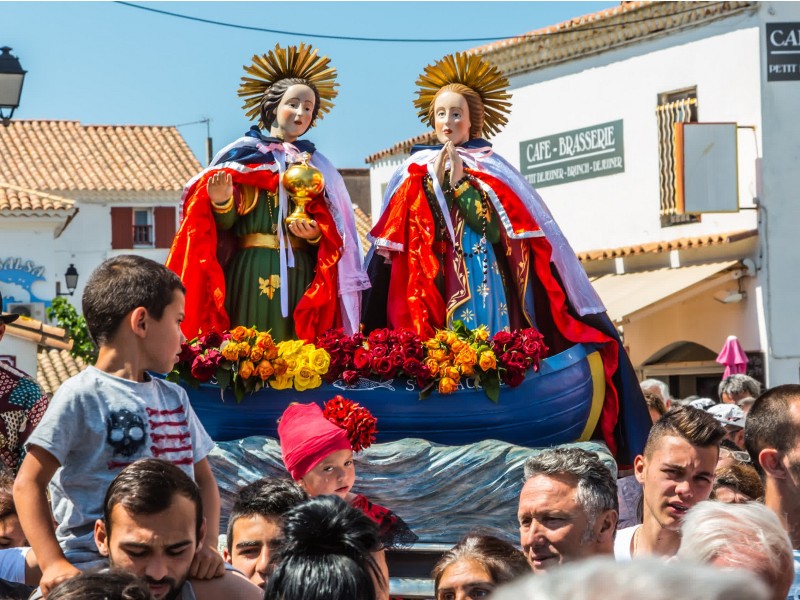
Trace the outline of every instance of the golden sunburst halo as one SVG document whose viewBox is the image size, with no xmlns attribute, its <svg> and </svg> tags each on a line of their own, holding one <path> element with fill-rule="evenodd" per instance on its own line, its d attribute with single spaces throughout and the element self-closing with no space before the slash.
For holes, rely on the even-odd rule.
<svg viewBox="0 0 800 600">
<path fill-rule="evenodd" d="M 440 89 L 447 85 L 456 83 L 464 85 L 472 89 L 480 95 L 484 109 L 484 120 L 482 132 L 485 138 L 498 133 L 508 120 L 507 115 L 510 109 L 509 95 L 506 90 L 509 84 L 507 79 L 498 68 L 490 64 L 479 56 L 462 52 L 447 55 L 433 65 L 428 65 L 417 81 L 418 90 L 414 105 L 418 110 L 418 115 L 424 123 L 428 123 L 430 107 Z"/>
<path fill-rule="evenodd" d="M 313 84 L 319 93 L 320 99 L 318 118 L 322 118 L 333 106 L 332 100 L 337 96 L 336 69 L 329 66 L 331 60 L 326 56 L 318 57 L 318 50 L 301 42 L 298 46 L 289 46 L 283 49 L 278 43 L 273 50 L 265 54 L 253 56 L 251 65 L 243 67 L 246 73 L 238 90 L 238 95 L 244 99 L 243 109 L 251 120 L 258 120 L 261 128 L 269 125 L 261 122 L 260 113 L 262 98 L 272 85 L 284 79 L 293 78 L 303 79 Z"/>
</svg>

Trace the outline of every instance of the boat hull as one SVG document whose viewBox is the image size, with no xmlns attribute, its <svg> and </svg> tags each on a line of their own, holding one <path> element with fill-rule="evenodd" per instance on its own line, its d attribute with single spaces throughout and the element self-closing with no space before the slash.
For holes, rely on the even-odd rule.
<svg viewBox="0 0 800 600">
<path fill-rule="evenodd" d="M 605 383 L 599 354 L 592 346 L 580 344 L 542 361 L 538 373 L 529 372 L 520 386 L 513 388 L 502 385 L 498 404 L 490 401 L 482 390 L 474 386 L 472 380 L 451 395 L 435 393 L 425 400 L 419 400 L 419 389 L 406 378 L 385 382 L 361 380 L 357 386 L 349 387 L 339 381 L 303 392 L 267 389 L 246 397 L 238 404 L 230 389 L 222 393 L 216 386 L 204 385 L 196 389 L 187 388 L 193 408 L 211 437 L 217 441 L 227 441 L 257 435 L 277 437 L 277 420 L 291 402 L 325 402 L 336 394 L 340 394 L 366 407 L 378 418 L 378 441 L 387 442 L 408 438 L 420 438 L 439 444 L 460 445 L 493 439 L 528 447 L 538 447 L 587 440 L 595 429 L 605 393 Z"/>
</svg>

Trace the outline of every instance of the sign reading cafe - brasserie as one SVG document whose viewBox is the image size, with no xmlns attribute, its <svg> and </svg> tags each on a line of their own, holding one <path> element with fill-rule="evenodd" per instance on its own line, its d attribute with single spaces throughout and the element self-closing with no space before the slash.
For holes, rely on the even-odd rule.
<svg viewBox="0 0 800 600">
<path fill-rule="evenodd" d="M 520 147 L 520 170 L 530 184 L 539 188 L 624 172 L 623 120 L 613 121 L 521 142 Z"/>
</svg>

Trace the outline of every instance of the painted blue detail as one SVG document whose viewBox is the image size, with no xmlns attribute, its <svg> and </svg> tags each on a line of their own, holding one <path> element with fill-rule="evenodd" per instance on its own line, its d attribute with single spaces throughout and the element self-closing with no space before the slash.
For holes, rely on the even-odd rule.
<svg viewBox="0 0 800 600">
<path fill-rule="evenodd" d="M 493 404 L 479 388 L 465 387 L 450 395 L 441 395 L 435 392 L 427 400 L 419 400 L 419 390 L 408 380 L 394 380 L 394 391 L 370 385 L 345 390 L 329 385 L 299 393 L 293 390 L 267 390 L 247 397 L 238 405 L 230 389 L 223 396 L 217 387 L 205 385 L 197 389 L 187 388 L 192 405 L 213 440 L 225 441 L 260 435 L 277 437 L 277 419 L 291 402 L 324 402 L 339 393 L 368 408 L 378 419 L 379 441 L 386 442 L 408 438 L 422 438 L 434 443 L 461 445 L 492 439 L 529 447 L 539 447 L 576 441 L 582 433 L 590 412 L 594 384 L 586 356 L 595 349 L 591 346 L 578 345 L 541 362 L 539 373 L 529 372 L 522 384 L 516 388 L 502 387 L 499 403 Z"/>
</svg>

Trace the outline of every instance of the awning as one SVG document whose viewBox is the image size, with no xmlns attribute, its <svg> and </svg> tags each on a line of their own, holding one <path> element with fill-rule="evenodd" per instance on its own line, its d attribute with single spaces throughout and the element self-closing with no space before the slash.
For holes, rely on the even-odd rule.
<svg viewBox="0 0 800 600">
<path fill-rule="evenodd" d="M 717 275 L 739 264 L 738 260 L 679 267 L 601 276 L 591 282 L 605 304 L 609 316 L 613 322 L 620 323 L 629 315 L 674 296 L 687 289 L 687 295 L 692 295 L 692 291 L 698 293 L 708 287 L 722 283 L 724 277 Z M 699 286 L 704 281 L 707 285 Z M 697 290 L 689 290 L 695 286 Z"/>
</svg>

